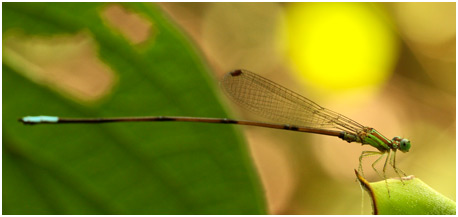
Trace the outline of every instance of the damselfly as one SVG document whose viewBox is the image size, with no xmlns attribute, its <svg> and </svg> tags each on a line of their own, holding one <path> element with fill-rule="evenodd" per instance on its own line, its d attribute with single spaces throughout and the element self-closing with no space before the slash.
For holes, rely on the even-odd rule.
<svg viewBox="0 0 458 217">
<path fill-rule="evenodd" d="M 359 158 L 359 170 L 363 175 L 362 162 L 363 158 L 369 156 L 380 155 L 372 165 L 377 174 L 386 180 L 386 168 L 389 163 L 397 174 L 401 177 L 401 173 L 406 174 L 396 167 L 396 151 L 408 152 L 411 146 L 410 141 L 406 139 L 397 136 L 390 140 L 373 128 L 364 126 L 345 116 L 325 108 L 306 98 L 286 88 L 267 79 L 246 70 L 235 70 L 226 74 L 222 80 L 221 85 L 224 91 L 229 97 L 243 107 L 269 119 L 276 121 L 278 123 L 268 123 L 255 121 L 237 120 L 222 118 L 184 117 L 164 116 L 142 117 L 91 118 L 64 118 L 52 116 L 30 116 L 19 119 L 25 124 L 34 124 L 91 123 L 123 122 L 168 121 L 197 122 L 246 125 L 278 129 L 326 135 L 337 137 L 350 143 L 355 142 L 364 145 L 369 145 L 377 149 L 377 151 L 363 151 Z M 383 169 L 383 175 L 374 167 L 379 160 L 386 157 Z"/>
</svg>

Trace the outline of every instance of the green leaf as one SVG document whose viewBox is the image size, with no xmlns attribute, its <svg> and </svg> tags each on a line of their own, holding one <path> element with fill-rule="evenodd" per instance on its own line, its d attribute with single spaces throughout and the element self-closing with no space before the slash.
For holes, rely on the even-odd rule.
<svg viewBox="0 0 458 217">
<path fill-rule="evenodd" d="M 3 3 L 3 62 L 2 66 L 3 92 L 3 214 L 266 214 L 266 207 L 261 185 L 243 138 L 234 126 L 191 123 L 128 123 L 93 125 L 86 124 L 29 126 L 20 124 L 16 119 L 30 115 L 54 115 L 64 117 L 154 116 L 161 115 L 218 117 L 229 117 L 220 102 L 217 86 L 198 53 L 189 41 L 154 4 L 140 3 L 111 4 L 106 3 Z M 113 5 L 146 21 L 150 26 L 148 38 L 139 43 L 131 40 L 120 27 L 112 23 L 105 13 Z"/>
<path fill-rule="evenodd" d="M 419 179 L 412 176 L 402 178 L 402 181 L 398 179 L 388 179 L 387 182 L 383 181 L 369 183 L 355 171 L 360 182 L 370 196 L 372 201 L 374 214 L 389 215 L 456 215 L 456 203 L 433 189 Z"/>
</svg>

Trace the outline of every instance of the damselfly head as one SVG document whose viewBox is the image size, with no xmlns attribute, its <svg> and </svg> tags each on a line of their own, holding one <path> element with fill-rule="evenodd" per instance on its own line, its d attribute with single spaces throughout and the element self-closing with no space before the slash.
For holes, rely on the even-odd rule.
<svg viewBox="0 0 458 217">
<path fill-rule="evenodd" d="M 403 152 L 408 152 L 410 150 L 411 144 L 409 140 L 407 139 L 396 136 L 392 140 L 396 142 L 399 146 L 399 150 Z"/>
<path fill-rule="evenodd" d="M 400 150 L 403 152 L 408 152 L 410 150 L 411 144 L 409 140 L 404 138 L 404 139 L 401 140 L 400 145 Z"/>
</svg>

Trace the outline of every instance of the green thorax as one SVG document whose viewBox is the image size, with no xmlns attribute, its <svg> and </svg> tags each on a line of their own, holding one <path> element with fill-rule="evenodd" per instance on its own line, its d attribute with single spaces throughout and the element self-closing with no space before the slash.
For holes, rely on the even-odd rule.
<svg viewBox="0 0 458 217">
<path fill-rule="evenodd" d="M 395 148 L 396 150 L 397 146 L 393 142 L 393 141 L 388 139 L 377 131 L 375 129 L 367 127 L 364 127 L 363 129 L 355 134 L 346 132 L 342 132 L 341 136 L 339 136 L 339 137 L 348 142 L 355 142 L 360 143 L 363 145 L 367 144 L 376 148 L 380 151 L 383 152 Z"/>
<path fill-rule="evenodd" d="M 363 145 L 369 145 L 374 147 L 378 149 L 379 151 L 384 152 L 391 150 L 399 150 L 403 152 L 409 152 L 411 145 L 410 140 L 396 136 L 392 140 L 388 139 L 376 130 L 368 127 L 364 127 L 359 131 L 355 134 L 342 131 L 338 137 L 348 142 L 355 142 L 360 143 Z"/>
<path fill-rule="evenodd" d="M 376 130 L 372 128 L 365 128 L 360 132 L 358 132 L 358 136 L 359 136 L 361 140 L 363 145 L 366 144 L 370 145 L 376 148 L 380 151 L 384 152 L 394 148 L 395 149 L 397 148 L 392 141 L 388 139 Z"/>
</svg>

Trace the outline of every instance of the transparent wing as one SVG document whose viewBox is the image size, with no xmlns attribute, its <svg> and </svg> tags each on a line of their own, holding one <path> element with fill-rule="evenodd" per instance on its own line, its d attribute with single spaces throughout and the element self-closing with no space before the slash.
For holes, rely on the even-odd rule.
<svg viewBox="0 0 458 217">
<path fill-rule="evenodd" d="M 284 87 L 258 75 L 246 70 L 236 70 L 226 74 L 220 83 L 224 91 L 230 98 L 241 106 L 260 115 L 280 123 L 313 128 L 328 129 L 332 128 L 336 129 L 349 131 L 355 133 L 364 126 L 338 113 L 322 107 L 310 100 Z"/>
</svg>

